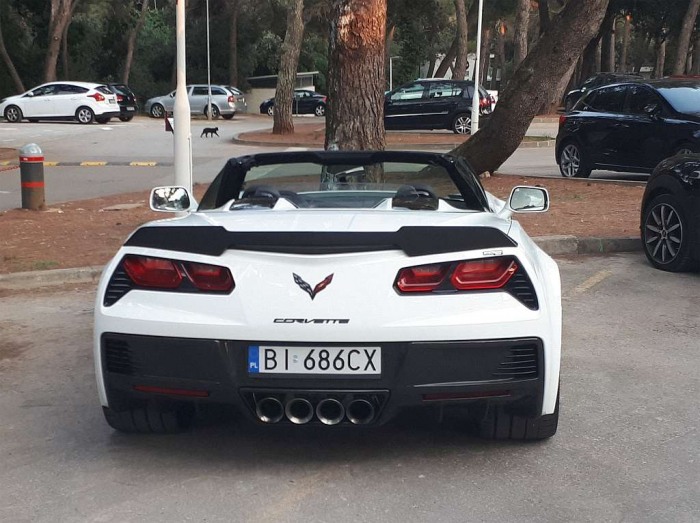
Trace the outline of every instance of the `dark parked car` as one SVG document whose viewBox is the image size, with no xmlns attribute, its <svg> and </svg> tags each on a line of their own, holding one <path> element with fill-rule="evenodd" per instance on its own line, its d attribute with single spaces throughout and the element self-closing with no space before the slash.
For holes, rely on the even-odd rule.
<svg viewBox="0 0 700 523">
<path fill-rule="evenodd" d="M 647 184 L 643 198 L 641 214 L 641 237 L 646 256 L 652 265 L 658 269 L 675 272 L 692 270 L 700 268 L 700 155 L 684 155 L 670 158 L 659 164 L 652 174 Z"/>
<path fill-rule="evenodd" d="M 119 119 L 124 122 L 130 121 L 138 112 L 138 108 L 136 96 L 132 90 L 127 85 L 119 83 L 110 83 L 108 86 L 112 92 L 116 94 L 117 100 L 120 110 Z"/>
<path fill-rule="evenodd" d="M 327 97 L 323 95 L 310 90 L 302 89 L 294 89 L 294 99 L 292 109 L 292 114 L 314 114 L 320 117 L 325 115 Z M 262 102 L 260 106 L 260 113 L 272 116 L 274 112 L 274 107 L 275 99 L 271 98 Z"/>
<path fill-rule="evenodd" d="M 560 116 L 556 147 L 556 159 L 563 177 L 588 177 L 594 168 L 623 172 L 651 173 L 661 160 L 679 153 L 700 152 L 700 80 L 661 79 L 652 81 L 616 84 L 591 91 L 576 104 L 571 112 Z"/>
<path fill-rule="evenodd" d="M 589 91 L 596 88 L 616 83 L 638 80 L 642 80 L 642 76 L 631 73 L 619 73 L 603 72 L 594 75 L 588 78 L 576 89 L 570 91 L 565 95 L 564 102 L 564 107 L 566 112 L 570 111 L 579 99 Z"/>
<path fill-rule="evenodd" d="M 464 81 L 444 79 L 426 79 L 415 81 L 398 87 L 385 95 L 385 128 L 390 129 L 448 129 L 459 134 L 469 133 L 471 129 L 471 114 L 474 83 L 470 81 Z M 489 114 L 492 108 L 493 100 L 488 92 L 480 85 L 480 114 Z"/>
</svg>

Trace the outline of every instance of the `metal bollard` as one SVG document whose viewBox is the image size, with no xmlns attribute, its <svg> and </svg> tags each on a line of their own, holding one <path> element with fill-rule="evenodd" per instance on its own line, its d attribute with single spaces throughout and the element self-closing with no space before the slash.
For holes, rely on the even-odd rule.
<svg viewBox="0 0 700 523">
<path fill-rule="evenodd" d="M 43 210 L 45 206 L 44 175 L 44 157 L 41 148 L 36 144 L 31 143 L 22 147 L 19 152 L 20 168 L 22 209 Z"/>
</svg>

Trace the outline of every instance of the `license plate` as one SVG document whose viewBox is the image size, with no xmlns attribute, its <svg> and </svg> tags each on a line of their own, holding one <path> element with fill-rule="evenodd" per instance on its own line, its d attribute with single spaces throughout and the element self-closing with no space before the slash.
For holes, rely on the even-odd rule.
<svg viewBox="0 0 700 523">
<path fill-rule="evenodd" d="M 381 347 L 290 347 L 268 346 L 248 346 L 248 372 L 253 375 L 264 374 L 331 375 L 354 375 L 377 376 L 381 375 Z"/>
<path fill-rule="evenodd" d="M 135 107 L 126 107 L 126 110 L 129 111 L 135 111 Z"/>
</svg>

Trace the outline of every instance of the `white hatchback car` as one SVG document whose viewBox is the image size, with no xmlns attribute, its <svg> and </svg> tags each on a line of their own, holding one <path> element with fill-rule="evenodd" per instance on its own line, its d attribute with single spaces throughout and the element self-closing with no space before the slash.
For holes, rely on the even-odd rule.
<svg viewBox="0 0 700 523">
<path fill-rule="evenodd" d="M 83 124 L 88 124 L 94 121 L 101 123 L 107 123 L 111 117 L 119 117 L 120 110 L 114 93 L 105 85 L 94 83 L 61 81 L 46 83 L 32 89 L 23 94 L 13 96 L 6 98 L 0 102 L 0 112 L 8 122 L 16 123 L 26 119 L 32 122 L 40 120 L 57 120 L 74 119 Z"/>
</svg>

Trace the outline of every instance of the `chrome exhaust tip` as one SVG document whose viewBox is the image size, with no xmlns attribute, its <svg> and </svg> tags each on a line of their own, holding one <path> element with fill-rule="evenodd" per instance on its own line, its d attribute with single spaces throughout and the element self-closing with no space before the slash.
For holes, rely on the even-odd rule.
<svg viewBox="0 0 700 523">
<path fill-rule="evenodd" d="M 368 424 L 374 419 L 375 413 L 375 408 L 370 401 L 363 399 L 358 399 L 351 401 L 347 408 L 347 418 L 354 424 Z"/>
<path fill-rule="evenodd" d="M 286 416 L 289 421 L 295 424 L 303 424 L 307 423 L 312 419 L 314 412 L 313 406 L 311 404 L 308 400 L 301 398 L 295 398 L 287 402 L 285 409 Z"/>
<path fill-rule="evenodd" d="M 335 399 L 327 398 L 319 402 L 316 408 L 316 415 L 321 422 L 326 425 L 335 425 L 339 423 L 343 420 L 345 414 L 345 410 L 341 402 Z"/>
<path fill-rule="evenodd" d="M 256 414 L 259 420 L 265 423 L 278 423 L 284 416 L 284 408 L 281 402 L 277 398 L 271 397 L 265 397 L 256 403 Z"/>
</svg>

